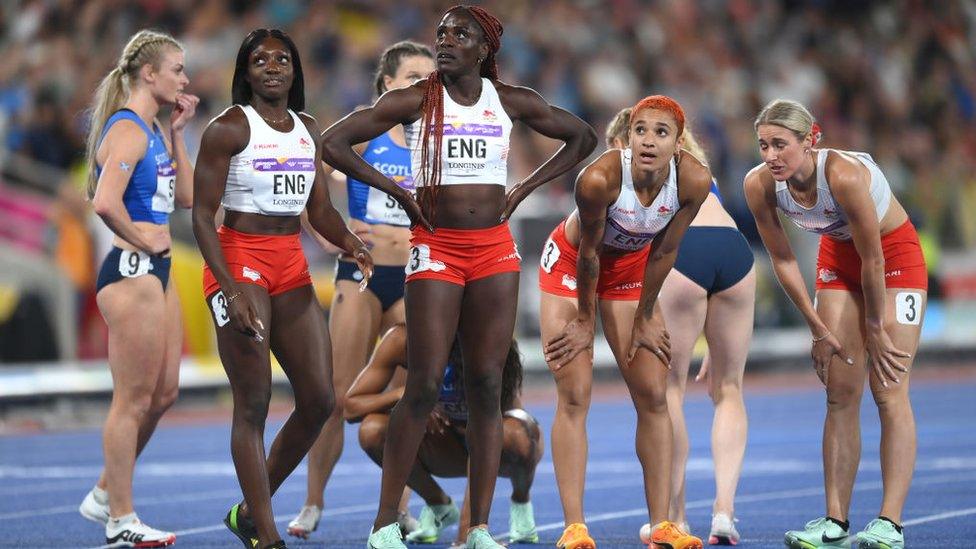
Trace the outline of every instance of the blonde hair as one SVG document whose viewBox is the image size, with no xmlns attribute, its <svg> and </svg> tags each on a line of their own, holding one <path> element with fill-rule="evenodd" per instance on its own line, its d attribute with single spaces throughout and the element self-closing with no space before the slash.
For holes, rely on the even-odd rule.
<svg viewBox="0 0 976 549">
<path fill-rule="evenodd" d="M 629 146 L 630 117 L 633 109 L 629 107 L 623 109 L 617 113 L 608 125 L 605 134 L 606 145 L 612 148 L 614 139 L 619 139 L 627 146 Z M 703 148 L 697 140 L 689 127 L 685 126 L 682 133 L 683 141 L 682 149 L 690 153 L 706 166 L 708 165 L 707 157 Z"/>
<path fill-rule="evenodd" d="M 812 133 L 815 121 L 813 117 L 806 107 L 797 101 L 784 99 L 776 99 L 765 106 L 756 117 L 753 128 L 757 130 L 759 126 L 768 124 L 780 126 L 792 131 L 801 142 L 808 135 Z"/>
<path fill-rule="evenodd" d="M 613 140 L 620 139 L 625 145 L 629 144 L 629 139 L 630 119 L 632 108 L 628 107 L 618 112 L 610 122 L 606 128 L 605 137 L 606 143 L 608 147 L 613 147 Z"/>
<path fill-rule="evenodd" d="M 150 30 L 142 30 L 132 36 L 122 52 L 117 64 L 102 80 L 96 90 L 91 111 L 90 128 L 88 133 L 86 153 L 88 168 L 88 183 L 87 187 L 89 199 L 93 197 L 97 186 L 96 154 L 105 124 L 110 116 L 121 108 L 128 100 L 132 85 L 144 65 L 149 64 L 154 68 L 158 68 L 164 48 L 174 48 L 182 51 L 182 45 L 174 38 L 168 34 Z"/>
</svg>

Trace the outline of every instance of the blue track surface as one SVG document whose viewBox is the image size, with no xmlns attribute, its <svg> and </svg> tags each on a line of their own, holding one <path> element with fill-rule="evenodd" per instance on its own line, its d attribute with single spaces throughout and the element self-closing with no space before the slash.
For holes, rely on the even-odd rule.
<svg viewBox="0 0 976 549">
<path fill-rule="evenodd" d="M 743 547 L 782 547 L 783 532 L 823 513 L 822 472 L 820 452 L 821 424 L 824 411 L 822 390 L 798 390 L 751 395 L 747 394 L 751 431 L 736 504 Z M 102 529 L 78 516 L 77 506 L 98 475 L 101 462 L 100 432 L 93 430 L 65 433 L 0 437 L 0 547 L 96 547 L 104 540 Z M 976 535 L 976 383 L 916 383 L 912 390 L 919 435 L 918 465 L 904 516 L 908 547 L 975 547 Z M 139 462 L 135 482 L 136 509 L 147 523 L 179 533 L 177 547 L 240 547 L 239 543 L 220 523 L 226 511 L 240 496 L 229 453 L 229 425 L 217 424 L 205 426 L 161 426 Z M 590 415 L 590 456 L 585 506 L 591 531 L 601 547 L 642 547 L 637 537 L 638 529 L 647 519 L 643 501 L 640 468 L 633 451 L 634 414 L 628 401 L 596 401 Z M 326 510 L 321 527 L 308 541 L 288 540 L 289 547 L 363 547 L 375 510 L 381 473 L 355 445 L 354 430 L 347 428 L 347 449 L 326 492 Z M 689 520 L 696 535 L 707 535 L 714 486 L 708 444 L 712 409 L 706 398 L 692 395 L 686 404 L 692 441 L 688 486 Z M 850 516 L 854 531 L 876 515 L 880 504 L 879 429 L 874 403 L 866 393 L 862 413 L 863 458 Z M 562 518 L 548 451 L 539 469 L 532 495 L 543 546 L 552 546 L 562 531 Z M 285 484 L 273 501 L 281 529 L 300 507 L 304 496 L 305 470 L 303 465 Z M 501 480 L 492 514 L 492 532 L 507 531 L 509 484 Z M 548 430 L 554 412 L 551 405 L 529 407 Z M 464 487 L 458 479 L 444 482 L 458 500 Z M 443 547 L 454 537 L 454 528 L 445 533 Z M 279 425 L 268 425 L 271 435 Z"/>
</svg>

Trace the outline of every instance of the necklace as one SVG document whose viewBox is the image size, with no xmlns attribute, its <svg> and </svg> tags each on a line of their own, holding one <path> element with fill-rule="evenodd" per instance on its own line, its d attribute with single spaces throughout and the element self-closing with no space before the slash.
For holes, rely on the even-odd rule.
<svg viewBox="0 0 976 549">
<path fill-rule="evenodd" d="M 288 114 L 286 110 L 285 116 L 280 119 L 274 120 L 275 119 L 270 119 L 259 112 L 258 113 L 264 121 L 270 125 L 279 125 L 284 122 L 290 118 L 289 112 Z"/>
</svg>

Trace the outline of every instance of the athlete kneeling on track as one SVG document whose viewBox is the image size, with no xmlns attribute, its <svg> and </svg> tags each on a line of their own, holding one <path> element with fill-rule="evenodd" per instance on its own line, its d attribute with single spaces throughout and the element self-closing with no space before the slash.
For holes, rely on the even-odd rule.
<svg viewBox="0 0 976 549">
<path fill-rule="evenodd" d="M 430 416 L 417 458 L 408 478 L 408 485 L 427 502 L 419 517 L 420 527 L 406 537 L 407 541 L 414 543 L 435 543 L 444 528 L 457 523 L 463 514 L 462 524 L 467 524 L 468 502 L 466 497 L 461 514 L 448 495 L 432 477 L 467 477 L 468 451 L 466 436 L 468 412 L 464 391 L 463 376 L 464 367 L 459 340 L 455 338 L 436 405 Z M 543 455 L 543 441 L 538 422 L 521 407 L 519 396 L 522 377 L 521 357 L 514 339 L 507 355 L 502 377 L 501 400 L 503 415 L 503 442 L 499 475 L 511 479 L 512 489 L 509 523 L 511 543 L 533 543 L 538 541 L 529 493 L 537 465 Z M 404 387 L 386 390 L 398 367 L 407 367 L 407 339 L 405 326 L 399 325 L 392 328 L 385 334 L 367 366 L 355 380 L 346 396 L 345 418 L 350 421 L 360 421 L 359 440 L 364 451 L 379 465 L 383 466 L 383 452 L 389 421 L 389 412 L 403 396 Z M 466 528 L 460 528 L 455 545 L 463 546 Z"/>
</svg>

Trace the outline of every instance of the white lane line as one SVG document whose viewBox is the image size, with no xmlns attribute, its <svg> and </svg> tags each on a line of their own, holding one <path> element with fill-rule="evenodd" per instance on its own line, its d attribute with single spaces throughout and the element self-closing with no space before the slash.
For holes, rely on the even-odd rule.
<svg viewBox="0 0 976 549">
<path fill-rule="evenodd" d="M 902 526 L 906 527 L 953 518 L 976 514 L 976 507 L 945 512 L 903 521 Z"/>
</svg>

